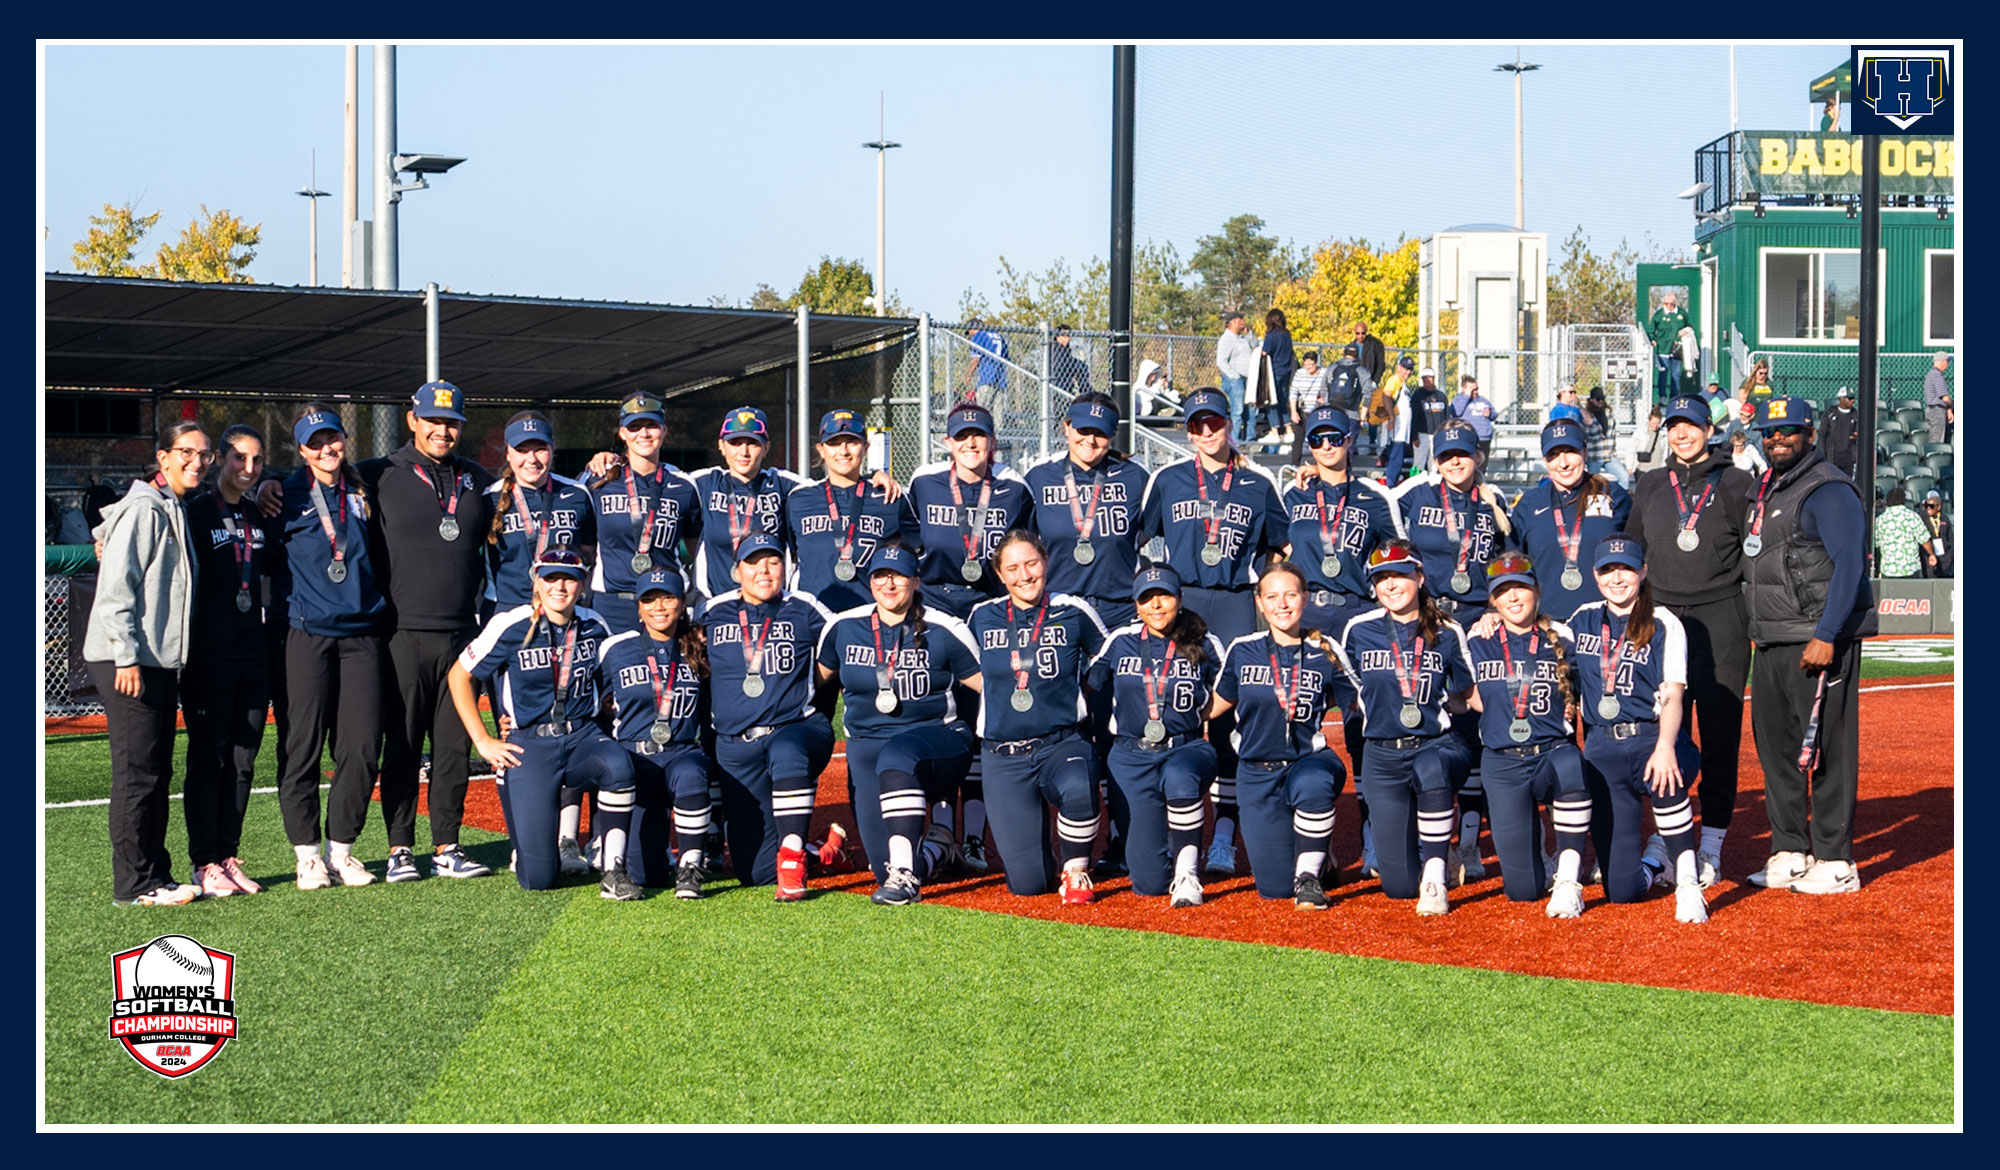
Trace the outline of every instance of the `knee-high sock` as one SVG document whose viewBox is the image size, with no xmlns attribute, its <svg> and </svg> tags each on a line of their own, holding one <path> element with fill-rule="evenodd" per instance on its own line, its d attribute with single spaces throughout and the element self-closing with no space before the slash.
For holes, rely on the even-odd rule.
<svg viewBox="0 0 2000 1170">
<path fill-rule="evenodd" d="M 925 824 L 925 800 L 922 786 L 911 772 L 899 770 L 882 770 L 877 774 L 881 789 L 880 806 L 885 828 L 889 836 L 890 868 L 914 869 L 913 856 L 916 842 L 923 836 Z"/>
<path fill-rule="evenodd" d="M 635 802 L 635 792 L 631 789 L 599 791 L 593 799 L 593 832 L 602 840 L 605 869 L 611 868 L 616 860 L 625 858 L 628 831 Z"/>
<path fill-rule="evenodd" d="M 559 821 L 558 840 L 575 839 L 579 836 L 582 807 L 585 789 L 566 785 L 561 788 L 561 802 Z"/>
<path fill-rule="evenodd" d="M 1318 812 L 1311 812 L 1301 809 L 1294 810 L 1292 820 L 1294 835 L 1295 874 L 1318 873 L 1324 863 L 1328 850 L 1335 818 L 1335 811 L 1331 808 Z"/>
<path fill-rule="evenodd" d="M 1093 849 L 1100 827 L 1101 815 L 1095 814 L 1084 820 L 1074 820 L 1059 813 L 1057 819 L 1058 836 L 1060 843 L 1061 862 L 1066 867 L 1072 862 L 1080 859 L 1087 862 Z"/>
<path fill-rule="evenodd" d="M 1557 879 L 1567 881 L 1577 881 L 1582 852 L 1588 839 L 1593 800 L 1587 791 L 1580 790 L 1559 794 L 1551 807 L 1558 849 Z"/>
<path fill-rule="evenodd" d="M 673 810 L 673 822 L 680 845 L 680 864 L 699 866 L 703 864 L 705 853 L 705 839 L 711 824 L 711 806 L 706 791 L 684 796 L 677 796 Z"/>
<path fill-rule="evenodd" d="M 1434 859 L 1442 866 L 1449 848 L 1453 826 L 1453 797 L 1448 788 L 1426 789 L 1418 794 L 1417 815 L 1420 857 L 1428 871 L 1430 862 Z"/>
<path fill-rule="evenodd" d="M 1656 826 L 1667 847 L 1668 857 L 1678 870 L 1685 860 L 1685 866 L 1692 878 L 1697 844 L 1693 810 L 1687 792 L 1683 791 L 1669 796 L 1653 795 L 1652 800 Z"/>
<path fill-rule="evenodd" d="M 1204 818 L 1202 803 L 1198 800 L 1188 802 L 1167 804 L 1167 813 L 1169 854 L 1173 859 L 1175 873 L 1196 873 Z"/>
<path fill-rule="evenodd" d="M 1239 813 L 1236 797 L 1236 777 L 1220 777 L 1211 784 L 1209 792 L 1213 802 L 1216 820 L 1215 841 L 1233 842 Z"/>
<path fill-rule="evenodd" d="M 983 782 L 983 766 L 979 755 L 974 755 L 965 778 L 960 787 L 963 797 L 964 836 L 978 836 L 983 838 L 986 832 L 986 815 Z"/>
<path fill-rule="evenodd" d="M 774 825 L 781 839 L 781 847 L 797 849 L 803 847 L 804 838 L 810 827 L 816 793 L 812 786 L 782 789 L 775 786 L 780 782 L 775 779 L 772 794 L 772 809 Z"/>
</svg>

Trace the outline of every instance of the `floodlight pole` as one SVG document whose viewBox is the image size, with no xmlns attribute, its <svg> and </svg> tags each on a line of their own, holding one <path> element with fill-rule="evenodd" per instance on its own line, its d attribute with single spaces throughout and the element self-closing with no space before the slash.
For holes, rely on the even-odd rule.
<svg viewBox="0 0 2000 1170">
<path fill-rule="evenodd" d="M 1112 397 L 1122 414 L 1123 450 L 1134 451 L 1132 430 L 1135 405 L 1131 390 L 1132 307 L 1135 114 L 1136 48 L 1131 45 L 1114 46 L 1113 79 L 1112 188 L 1109 305 L 1109 328 L 1111 332 L 1110 377 Z"/>
<path fill-rule="evenodd" d="M 886 151 L 899 148 L 902 144 L 886 140 L 885 125 L 885 99 L 878 91 L 878 137 L 876 141 L 863 143 L 864 148 L 876 150 L 877 156 L 877 213 L 876 220 L 877 238 L 874 298 L 875 316 L 886 316 L 887 285 L 885 271 L 885 213 Z"/>
<path fill-rule="evenodd" d="M 1521 77 L 1524 72 L 1538 70 L 1540 65 L 1521 62 L 1518 45 L 1516 59 L 1511 63 L 1504 63 L 1495 67 L 1496 71 L 1505 71 L 1513 74 L 1514 84 L 1515 130 L 1515 169 L 1516 173 L 1515 210 L 1515 226 L 1517 230 L 1525 230 L 1524 208 L 1523 115 Z"/>
<path fill-rule="evenodd" d="M 393 290 L 399 286 L 397 216 L 399 196 L 395 189 L 396 113 L 395 45 L 376 45 L 374 51 L 373 89 L 374 93 L 374 137 L 371 145 L 374 155 L 374 235 L 370 286 L 379 290 Z"/>
<path fill-rule="evenodd" d="M 1857 299 L 1859 322 L 1857 385 L 1862 432 L 1865 436 L 1876 434 L 1878 391 L 1879 339 L 1877 329 L 1881 211 L 1880 180 L 1881 136 L 1861 135 L 1862 158 L 1866 161 L 1860 179 L 1859 265 Z M 1869 442 L 1866 456 L 1857 460 L 1856 483 L 1864 508 L 1863 545 L 1864 565 L 1873 545 L 1873 507 L 1876 477 L 1875 443 Z"/>
<path fill-rule="evenodd" d="M 315 181 L 309 181 L 308 185 L 296 193 L 309 199 L 309 286 L 317 287 L 320 283 L 317 268 L 317 202 L 319 198 L 328 196 L 329 193 L 316 188 L 316 151 L 314 151 L 312 167 L 309 173 Z"/>
<path fill-rule="evenodd" d="M 796 381 L 795 438 L 794 446 L 797 471 L 803 475 L 810 466 L 813 433 L 811 428 L 809 395 L 810 379 L 810 306 L 801 303 L 796 309 L 796 359 L 798 370 Z"/>
</svg>

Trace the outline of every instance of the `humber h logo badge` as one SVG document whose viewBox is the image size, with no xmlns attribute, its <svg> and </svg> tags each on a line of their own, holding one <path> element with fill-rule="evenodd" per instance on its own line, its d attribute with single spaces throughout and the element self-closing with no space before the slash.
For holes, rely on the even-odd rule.
<svg viewBox="0 0 2000 1170">
<path fill-rule="evenodd" d="M 1854 101 L 1853 131 L 1857 134 L 1907 132 L 1922 122 L 1922 134 L 1949 135 L 1955 131 L 1951 48 L 1945 47 L 1915 47 L 1882 50 L 1855 48 L 1851 70 Z"/>
<path fill-rule="evenodd" d="M 449 409 L 452 405 L 452 392 L 445 389 L 434 390 L 434 407 Z"/>
</svg>

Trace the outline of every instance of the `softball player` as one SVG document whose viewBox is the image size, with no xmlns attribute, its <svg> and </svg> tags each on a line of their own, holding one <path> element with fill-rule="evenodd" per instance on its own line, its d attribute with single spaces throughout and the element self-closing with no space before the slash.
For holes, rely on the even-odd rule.
<svg viewBox="0 0 2000 1170">
<path fill-rule="evenodd" d="M 1688 731 L 1683 706 L 1688 667 L 1687 633 L 1676 615 L 1654 602 L 1642 545 L 1632 537 L 1612 535 L 1599 542 L 1592 562 L 1603 600 L 1581 606 L 1569 623 L 1575 632 L 1580 684 L 1579 701 L 1587 727 L 1583 771 L 1593 800 L 1592 833 L 1603 869 L 1605 895 L 1614 904 L 1640 900 L 1656 882 L 1674 885 L 1677 921 L 1705 923 L 1708 915 L 1700 880 L 1696 836 L 1689 793 L 1702 759 Z M 1659 831 L 1640 846 L 1648 802 Z"/>
<path fill-rule="evenodd" d="M 1623 530 L 1632 508 L 1632 498 L 1623 488 L 1603 476 L 1586 474 L 1584 431 L 1577 423 L 1563 419 L 1544 426 L 1540 441 L 1548 476 L 1528 490 L 1514 505 L 1511 516 L 1518 526 L 1520 546 L 1535 565 L 1543 612 L 1566 617 L 1582 604 L 1600 600 L 1593 574 L 1585 571 L 1584 560 L 1605 536 Z"/>
<path fill-rule="evenodd" d="M 1229 400 L 1219 391 L 1206 387 L 1189 395 L 1184 404 L 1186 426 L 1197 455 L 1158 469 L 1149 480 L 1142 504 L 1139 541 L 1163 536 L 1167 562 L 1187 570 L 1183 602 L 1202 617 L 1224 645 L 1256 631 L 1255 581 L 1266 555 L 1283 549 L 1288 535 L 1278 488 L 1268 473 L 1239 456 L 1229 436 Z M 1235 872 L 1236 753 L 1230 741 L 1233 716 L 1210 722 L 1209 736 L 1217 751 L 1219 776 L 1212 791 L 1216 807 L 1216 829 L 1204 871 L 1226 877 Z"/>
<path fill-rule="evenodd" d="M 692 547 L 699 542 L 704 518 L 691 480 L 683 471 L 659 460 L 663 431 L 662 403 L 656 397 L 642 393 L 629 396 L 621 403 L 618 433 L 624 455 L 601 453 L 592 459 L 590 490 L 596 514 L 597 557 L 590 584 L 594 609 L 616 634 L 633 631 L 640 627 L 635 592 L 638 581 L 657 566 L 685 572 L 681 545 Z"/>
<path fill-rule="evenodd" d="M 925 813 L 933 798 L 956 789 L 972 762 L 978 744 L 955 708 L 953 683 L 977 689 L 981 683 L 977 652 L 963 623 L 947 615 L 926 611 L 917 587 L 918 560 L 910 550 L 893 545 L 876 548 L 869 579 L 874 601 L 836 614 L 818 640 L 818 676 L 823 683 L 838 678 L 845 700 L 846 754 L 852 809 L 879 888 L 871 899 L 878 905 L 903 905 L 921 901 L 921 882 L 950 858 L 952 840 L 947 828 L 925 836 Z"/>
<path fill-rule="evenodd" d="M 921 538 L 913 510 L 893 480 L 884 488 L 862 482 L 867 430 L 861 416 L 850 409 L 829 411 L 822 417 L 816 451 L 827 472 L 824 479 L 792 489 L 785 503 L 788 546 L 794 564 L 789 588 L 811 593 L 831 610 L 837 612 L 870 602 L 868 583 L 874 550 L 892 542 L 913 548 Z"/>
<path fill-rule="evenodd" d="M 193 879 L 206 897 L 262 892 L 236 857 L 271 698 L 263 583 L 280 555 L 281 531 L 275 519 L 264 517 L 248 494 L 256 486 L 264 464 L 264 437 L 250 426 L 226 428 L 218 441 L 222 459 L 211 490 L 190 496 L 185 517 L 197 575 L 190 645 L 181 679 L 181 701 L 187 729 L 187 757 L 184 803 Z"/>
<path fill-rule="evenodd" d="M 594 722 L 602 702 L 597 673 L 598 655 L 612 631 L 594 612 L 577 606 L 587 571 L 580 556 L 567 548 L 552 548 L 535 560 L 535 602 L 497 613 L 452 666 L 447 681 L 458 715 L 483 758 L 506 770 L 499 781 L 502 805 L 516 852 L 516 877 L 523 890 L 553 889 L 560 873 L 556 837 L 562 787 L 586 788 L 596 793 L 594 808 L 608 858 L 600 888 L 602 898 L 636 901 L 643 893 L 627 872 L 625 857 L 634 796 L 633 759 Z M 491 680 L 496 714 L 509 717 L 509 738 L 502 741 L 488 732 L 479 712 L 473 679 Z"/>
<path fill-rule="evenodd" d="M 1500 625 L 1489 635 L 1474 634 L 1467 640 L 1476 682 L 1472 696 L 1483 752 L 1482 771 L 1492 818 L 1492 831 L 1508 899 L 1533 902 L 1549 890 L 1548 917 L 1573 918 L 1584 912 L 1579 867 L 1589 831 L 1592 803 L 1572 720 L 1576 697 L 1574 677 L 1575 645 L 1570 629 L 1542 614 L 1534 564 L 1524 554 L 1509 551 L 1495 558 L 1487 568 L 1487 589 Z M 1546 874 L 1539 803 L 1551 804 L 1558 850 L 1556 873 Z"/>
<path fill-rule="evenodd" d="M 1008 595 L 976 606 L 966 622 L 979 650 L 983 687 L 978 731 L 996 838 L 1006 860 L 1007 888 L 1018 896 L 1046 894 L 1058 878 L 1057 858 L 1049 846 L 1048 806 L 1057 809 L 1062 902 L 1069 905 L 1090 903 L 1095 897 L 1088 865 L 1099 827 L 1100 810 L 1095 751 L 1078 726 L 1087 716 L 1081 685 L 1086 665 L 1102 648 L 1107 635 L 1093 609 L 1082 599 L 1046 592 L 1047 556 L 1039 536 L 1017 528 L 1004 535 L 992 557 Z"/>
<path fill-rule="evenodd" d="M 769 446 L 767 418 L 762 410 L 744 405 L 727 413 L 717 438 L 722 464 L 691 474 L 698 506 L 703 514 L 700 540 L 696 549 L 693 582 L 705 595 L 713 597 L 735 589 L 735 554 L 742 541 L 754 533 L 772 536 L 779 542 L 780 553 L 787 530 L 786 497 L 808 481 L 790 471 L 762 466 Z"/>
<path fill-rule="evenodd" d="M 732 864 L 739 882 L 746 886 L 776 883 L 776 901 L 802 900 L 806 889 L 805 835 L 810 826 L 818 777 L 832 756 L 833 736 L 830 720 L 812 704 L 815 680 L 812 654 L 831 615 L 811 595 L 784 591 L 784 559 L 780 540 L 766 533 L 750 533 L 736 547 L 738 588 L 717 594 L 704 604 L 695 619 L 707 635 L 716 750 Z"/>
<path fill-rule="evenodd" d="M 1223 658 L 1223 648 L 1201 617 L 1182 606 L 1180 575 L 1167 566 L 1155 566 L 1140 570 L 1131 589 L 1139 620 L 1111 632 L 1084 680 L 1097 699 L 1090 706 L 1109 708 L 1113 745 L 1105 762 L 1110 778 L 1110 807 L 1136 894 L 1168 897 L 1172 907 L 1193 907 L 1204 901 L 1198 866 L 1204 816 L 1201 798 L 1216 775 L 1215 749 L 1203 735 L 1205 716 Z"/>
<path fill-rule="evenodd" d="M 946 428 L 952 458 L 944 465 L 920 471 L 912 479 L 908 493 L 920 526 L 922 586 L 927 607 L 964 621 L 976 605 L 1003 592 L 991 557 L 1003 534 L 1017 527 L 1033 527 L 1033 507 L 1026 484 L 1012 471 L 993 469 L 994 431 L 991 413 L 969 401 L 951 411 Z M 932 810 L 933 821 L 953 825 L 952 806 L 962 797 L 960 856 L 963 867 L 974 874 L 986 872 L 988 864 L 984 838 L 986 823 L 982 758 L 976 758 L 958 793 L 948 793 Z M 966 689 L 956 696 L 963 711 L 975 714 L 981 701 L 978 692 Z"/>
<path fill-rule="evenodd" d="M 1421 558 L 1408 541 L 1391 540 L 1370 554 L 1369 570 L 1379 608 L 1349 620 L 1340 645 L 1354 671 L 1367 750 L 1359 770 L 1358 785 L 1369 806 L 1375 832 L 1383 891 L 1393 899 L 1416 897 L 1419 915 L 1448 914 L 1446 863 L 1452 828 L 1453 791 L 1463 784 L 1472 761 L 1464 739 L 1451 731 L 1454 712 L 1464 712 L 1473 677 L 1463 629 L 1447 618 L 1428 591 Z"/>
<path fill-rule="evenodd" d="M 596 505 L 588 489 L 578 482 L 552 473 L 554 433 L 548 418 L 531 410 L 512 416 L 505 425 L 506 473 L 485 490 L 494 497 L 494 519 L 486 538 L 487 580 L 485 596 L 493 612 L 532 603 L 534 561 L 551 546 L 581 550 L 598 544 Z"/>
<path fill-rule="evenodd" d="M 1326 713 L 1354 697 L 1349 668 L 1340 648 L 1321 633 L 1304 628 L 1305 573 L 1289 562 L 1278 562 L 1262 572 L 1257 593 L 1257 608 L 1269 627 L 1266 632 L 1239 638 L 1228 648 L 1209 714 L 1212 719 L 1234 708 L 1239 711 L 1236 737 L 1240 754 L 1238 792 L 1245 843 L 1259 895 L 1266 898 L 1292 897 L 1297 910 L 1320 911 L 1329 907 L 1320 876 L 1327 861 L 1337 798 L 1347 779 L 1345 767 L 1328 748 L 1321 728 Z"/>
<path fill-rule="evenodd" d="M 672 870 L 678 899 L 701 899 L 705 877 L 705 839 L 711 824 L 712 749 L 707 651 L 690 618 L 683 578 L 671 568 L 653 568 L 638 584 L 638 607 L 643 629 L 615 636 L 599 647 L 598 686 L 613 700 L 613 735 L 631 756 L 636 795 L 624 863 L 632 880 L 642 886 L 661 884 Z M 683 845 L 676 869 L 669 846 L 669 827 Z"/>
</svg>

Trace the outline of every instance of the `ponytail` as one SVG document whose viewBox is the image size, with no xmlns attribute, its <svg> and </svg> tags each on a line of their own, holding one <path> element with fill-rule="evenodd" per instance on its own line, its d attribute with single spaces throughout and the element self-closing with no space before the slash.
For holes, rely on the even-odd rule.
<svg viewBox="0 0 2000 1170">
<path fill-rule="evenodd" d="M 1535 626 L 1550 645 L 1558 666 L 1558 683 L 1563 699 L 1565 712 L 1576 706 L 1576 691 L 1571 677 L 1572 667 L 1569 656 L 1560 639 L 1553 631 L 1551 619 L 1545 614 L 1539 614 Z"/>
<path fill-rule="evenodd" d="M 679 654 L 696 678 L 706 679 L 710 671 L 703 630 L 691 620 L 691 609 L 683 599 L 682 611 L 679 617 L 675 633 Z"/>
<path fill-rule="evenodd" d="M 1438 645 L 1446 618 L 1436 599 L 1431 593 L 1427 584 L 1418 586 L 1418 635 L 1431 645 Z"/>
<path fill-rule="evenodd" d="M 500 489 L 486 543 L 496 547 L 500 544 L 503 529 L 504 519 L 513 506 L 513 494 L 516 489 L 516 476 L 510 465 L 500 481 Z"/>
<path fill-rule="evenodd" d="M 1204 645 L 1208 635 L 1208 625 L 1201 615 L 1183 606 L 1177 613 L 1165 633 L 1168 643 L 1187 660 L 1198 668 L 1206 662 L 1208 657 Z"/>
<path fill-rule="evenodd" d="M 920 589 L 913 589 L 911 602 L 906 618 L 910 643 L 914 645 L 920 642 L 929 627 L 925 619 L 925 607 L 922 600 Z"/>
<path fill-rule="evenodd" d="M 1641 579 L 1631 615 L 1627 621 L 1624 637 L 1634 649 L 1645 646 L 1651 642 L 1656 631 L 1656 622 L 1653 597 L 1649 579 Z"/>
</svg>

